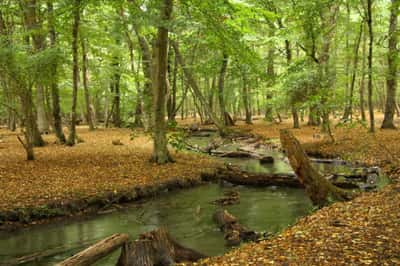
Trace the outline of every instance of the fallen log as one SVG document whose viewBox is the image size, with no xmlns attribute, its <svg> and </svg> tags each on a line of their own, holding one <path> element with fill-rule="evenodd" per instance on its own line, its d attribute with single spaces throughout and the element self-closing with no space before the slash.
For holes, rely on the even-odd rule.
<svg viewBox="0 0 400 266">
<path fill-rule="evenodd" d="M 130 242 L 124 246 L 118 261 L 117 266 L 152 266 L 156 265 L 161 266 L 173 265 L 174 263 L 187 262 L 193 262 L 206 257 L 206 256 L 194 250 L 181 245 L 174 240 L 164 228 L 162 228 L 140 235 L 138 240 Z"/>
<path fill-rule="evenodd" d="M 222 180 L 230 183 L 236 185 L 254 186 L 261 187 L 274 186 L 281 187 L 304 188 L 304 186 L 296 176 L 295 174 L 275 173 L 276 174 L 268 173 L 257 173 L 247 172 L 242 170 L 237 166 L 228 165 L 224 168 L 222 167 L 218 168 L 215 172 L 207 174 L 206 173 L 201 176 L 204 181 L 217 181 Z M 363 182 L 358 183 L 351 180 L 336 179 L 339 177 L 347 177 L 345 176 L 338 176 L 335 174 L 331 174 L 333 175 L 323 177 L 329 179 L 332 184 L 340 188 L 347 189 L 358 189 L 362 188 Z"/>
<path fill-rule="evenodd" d="M 302 185 L 294 174 L 280 174 L 258 173 L 253 173 L 244 171 L 239 168 L 241 167 L 228 165 L 225 168 L 221 167 L 217 169 L 216 173 L 211 177 L 217 180 L 223 180 L 233 184 L 239 185 L 256 186 L 274 186 L 287 187 L 302 188 Z"/>
<path fill-rule="evenodd" d="M 56 265 L 59 266 L 84 266 L 91 265 L 100 259 L 108 255 L 115 250 L 127 243 L 130 237 L 126 234 L 115 234 L 100 241 L 86 249 Z"/>
<path fill-rule="evenodd" d="M 344 190 L 337 187 L 331 183 L 318 172 L 312 165 L 310 160 L 298 141 L 289 130 L 280 130 L 280 137 L 282 145 L 288 157 L 290 163 L 298 178 L 305 188 L 306 192 L 314 204 L 320 207 L 327 205 L 332 201 L 345 201 L 353 198 L 357 195 L 353 192 Z"/>
<path fill-rule="evenodd" d="M 239 223 L 236 217 L 235 217 L 227 211 L 220 209 L 215 212 L 213 216 L 213 220 L 224 233 L 224 237 L 227 246 L 235 246 L 239 245 L 243 241 L 255 241 L 261 237 L 260 234 L 248 229 Z"/>
</svg>

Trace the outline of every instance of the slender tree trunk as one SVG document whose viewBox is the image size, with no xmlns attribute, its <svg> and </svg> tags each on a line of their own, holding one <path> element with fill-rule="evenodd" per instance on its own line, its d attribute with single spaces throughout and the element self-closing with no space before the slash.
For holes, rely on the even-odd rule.
<svg viewBox="0 0 400 266">
<path fill-rule="evenodd" d="M 36 89 L 36 100 L 37 118 L 38 128 L 40 133 L 49 133 L 49 123 L 47 117 L 45 106 L 45 102 L 44 87 L 40 84 L 39 84 Z"/>
<path fill-rule="evenodd" d="M 172 161 L 172 159 L 167 148 L 166 127 L 165 115 L 167 88 L 167 76 L 168 54 L 168 28 L 163 24 L 170 21 L 173 7 L 173 0 L 164 0 L 161 10 L 161 22 L 163 25 L 158 27 L 156 50 L 157 58 L 154 71 L 153 89 L 154 93 L 154 127 L 153 134 L 154 146 L 152 158 L 152 161 L 158 164 L 163 164 Z"/>
<path fill-rule="evenodd" d="M 366 50 L 367 38 L 367 30 L 365 26 L 364 29 L 363 39 L 362 54 L 362 71 L 361 69 L 362 74 L 360 88 L 359 95 L 360 93 L 360 105 L 361 119 L 362 121 L 366 121 L 365 102 L 365 86 L 366 66 L 366 61 L 365 59 L 367 54 Z"/>
<path fill-rule="evenodd" d="M 243 104 L 245 112 L 245 120 L 246 124 L 252 124 L 252 114 L 250 105 L 249 92 L 248 82 L 246 73 L 243 73 L 243 81 L 242 94 Z"/>
<path fill-rule="evenodd" d="M 193 92 L 199 100 L 201 104 L 208 114 L 217 128 L 221 136 L 226 136 L 227 132 L 226 128 L 223 122 L 219 120 L 217 116 L 210 109 L 207 103 L 207 102 L 197 84 L 197 83 L 189 69 L 187 67 L 180 53 L 177 43 L 173 42 L 172 41 L 172 45 L 174 49 L 177 59 L 178 63 L 181 65 L 185 76 L 193 91 Z"/>
<path fill-rule="evenodd" d="M 73 67 L 73 91 L 72 98 L 71 119 L 70 130 L 69 134 L 66 145 L 72 146 L 75 145 L 76 133 L 76 116 L 77 118 L 76 111 L 77 104 L 78 86 L 79 73 L 78 50 L 78 37 L 80 20 L 81 6 L 81 0 L 74 0 L 73 13 L 74 20 L 72 30 L 72 45 Z"/>
<path fill-rule="evenodd" d="M 86 109 L 85 112 L 85 117 L 87 122 L 89 126 L 89 130 L 92 131 L 96 128 L 95 127 L 93 117 L 91 110 L 91 106 L 90 95 L 88 85 L 88 66 L 87 45 L 87 40 L 81 36 L 80 41 L 81 39 L 82 57 L 82 77 L 84 90 L 85 104 Z"/>
<path fill-rule="evenodd" d="M 172 80 L 172 84 L 171 91 L 170 91 L 167 103 L 168 119 L 169 122 L 175 122 L 176 110 L 176 106 L 177 86 L 177 80 L 178 64 L 175 57 L 174 61 L 172 73 L 170 72 L 169 71 L 170 77 L 171 75 L 170 80 Z M 172 51 L 172 50 L 173 49 L 169 50 Z M 172 56 L 169 57 L 172 58 Z"/>
<path fill-rule="evenodd" d="M 385 108 L 385 112 L 384 119 L 382 124 L 382 128 L 387 129 L 392 129 L 396 128 L 394 124 L 394 115 L 396 107 L 396 100 L 397 78 L 397 62 L 398 58 L 397 43 L 397 36 L 398 32 L 397 27 L 397 22 L 399 10 L 400 0 L 392 0 L 390 21 L 388 34 L 389 38 L 388 43 L 388 72 L 386 81 L 387 85 L 387 92 Z"/>
<path fill-rule="evenodd" d="M 372 78 L 373 72 L 372 74 L 373 54 L 373 40 L 374 40 L 372 24 L 372 0 L 367 0 L 367 21 L 369 36 L 368 58 L 368 103 L 369 107 L 370 125 L 370 132 L 375 132 L 375 128 L 374 109 L 372 95 L 373 94 L 372 87 Z"/>
<path fill-rule="evenodd" d="M 152 84 L 152 57 L 149 45 L 145 37 L 141 35 L 137 27 L 136 28 L 134 24 L 134 27 L 138 40 L 141 51 L 142 57 L 142 67 L 145 79 L 144 83 L 143 94 L 143 99 L 144 107 L 143 105 L 144 115 L 144 125 L 145 131 L 151 130 L 153 121 L 152 114 L 152 101 L 153 97 Z"/>
<path fill-rule="evenodd" d="M 27 154 L 27 160 L 33 160 L 35 159 L 33 146 L 38 146 L 34 143 L 38 140 L 34 137 L 38 134 L 38 131 L 35 116 L 33 109 L 32 92 L 31 88 L 20 88 L 21 94 L 20 92 L 21 107 L 24 119 L 23 123 L 25 128 L 24 134 L 25 138 L 25 143 L 23 144 Z"/>
<path fill-rule="evenodd" d="M 265 98 L 266 101 L 265 106 L 265 118 L 268 122 L 272 122 L 274 120 L 273 113 L 273 106 L 272 102 L 273 96 L 271 91 L 269 90 L 274 86 L 275 82 L 274 59 L 275 59 L 275 51 L 274 47 L 270 47 L 268 50 L 267 61 L 268 59 L 267 68 L 267 73 L 269 80 L 267 87 L 268 86 Z M 272 34 L 269 35 L 272 37 Z"/>
<path fill-rule="evenodd" d="M 62 127 L 62 123 L 60 102 L 57 70 L 58 66 L 56 62 L 51 69 L 52 73 L 52 77 L 50 86 L 52 99 L 52 113 L 53 117 L 54 129 L 56 136 L 60 143 L 65 143 L 66 139 Z M 50 44 L 53 49 L 56 45 L 57 40 L 56 37 L 56 33 L 54 25 L 54 20 L 55 20 L 52 1 L 47 1 L 47 5 L 49 17 L 49 26 Z"/>
<path fill-rule="evenodd" d="M 224 96 L 225 78 L 227 71 L 228 63 L 229 59 L 228 55 L 224 52 L 218 81 L 218 95 L 221 118 L 221 119 L 225 125 L 226 126 L 231 126 L 231 119 L 229 119 L 229 114 L 227 114 L 225 106 L 226 106 Z"/>
<path fill-rule="evenodd" d="M 345 120 L 351 119 L 349 120 L 352 121 L 353 117 L 353 99 L 356 76 L 358 68 L 359 54 L 359 49 L 361 41 L 363 30 L 363 28 L 364 22 L 361 22 L 360 27 L 359 33 L 355 43 L 354 57 L 353 62 L 353 72 L 351 78 L 349 92 L 349 97 L 348 104 L 345 111 L 343 118 Z"/>
</svg>

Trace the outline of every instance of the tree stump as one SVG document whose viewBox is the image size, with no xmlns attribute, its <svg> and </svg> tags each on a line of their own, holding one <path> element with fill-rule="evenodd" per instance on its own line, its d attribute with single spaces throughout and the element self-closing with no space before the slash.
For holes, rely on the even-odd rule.
<svg viewBox="0 0 400 266">
<path fill-rule="evenodd" d="M 129 243 L 123 248 L 117 264 L 117 266 L 152 266 L 156 265 L 161 266 L 166 266 L 181 262 L 193 262 L 206 257 L 206 256 L 194 250 L 181 245 L 174 240 L 164 228 L 162 228 L 141 235 L 138 240 Z"/>
</svg>

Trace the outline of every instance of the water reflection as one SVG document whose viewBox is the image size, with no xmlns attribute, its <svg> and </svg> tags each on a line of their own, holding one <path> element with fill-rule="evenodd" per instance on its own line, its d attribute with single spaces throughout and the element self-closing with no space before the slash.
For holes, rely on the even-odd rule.
<svg viewBox="0 0 400 266">
<path fill-rule="evenodd" d="M 115 233 L 128 233 L 134 238 L 139 234 L 154 229 L 159 226 L 166 226 L 171 233 L 179 241 L 208 255 L 218 255 L 227 251 L 222 234 L 217 229 L 211 218 L 216 207 L 209 203 L 222 196 L 224 189 L 216 185 L 207 185 L 187 190 L 174 192 L 164 195 L 140 205 L 133 205 L 129 208 L 117 212 L 79 221 L 68 223 L 48 225 L 0 235 L 0 261 L 36 252 L 50 250 L 62 246 L 69 250 L 59 255 L 28 265 L 51 265 L 69 256 L 78 250 L 80 245 L 87 244 Z M 241 195 L 240 204 L 227 207 L 230 212 L 238 217 L 243 224 L 254 230 L 259 231 L 277 232 L 295 222 L 298 217 L 306 215 L 311 210 L 311 203 L 300 189 L 285 189 L 237 187 Z M 97 265 L 111 265 L 117 260 L 118 252 L 102 261 Z"/>
</svg>

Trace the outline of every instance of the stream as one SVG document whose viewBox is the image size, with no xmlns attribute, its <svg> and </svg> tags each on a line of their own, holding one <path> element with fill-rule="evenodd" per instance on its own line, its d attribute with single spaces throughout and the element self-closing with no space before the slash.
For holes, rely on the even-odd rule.
<svg viewBox="0 0 400 266">
<path fill-rule="evenodd" d="M 209 256 L 220 255 L 228 251 L 223 236 L 212 220 L 212 215 L 217 207 L 210 202 L 222 197 L 225 191 L 233 189 L 240 193 L 240 204 L 223 207 L 238 218 L 241 223 L 251 229 L 260 232 L 277 233 L 294 223 L 300 218 L 310 213 L 313 209 L 310 201 L 302 189 L 269 187 L 260 188 L 239 186 L 231 187 L 225 187 L 215 184 L 206 184 L 193 188 L 166 193 L 139 203 L 132 203 L 117 211 L 110 213 L 82 219 L 74 219 L 56 223 L 23 229 L 13 232 L 0 232 L 0 265 L 5 265 L 6 261 L 38 252 L 57 250 L 62 250 L 39 261 L 31 262 L 24 265 L 52 265 L 76 253 L 92 243 L 116 233 L 129 233 L 134 240 L 141 233 L 155 229 L 160 226 L 165 226 L 169 231 L 180 243 L 197 250 Z M 244 158 L 218 158 L 225 162 L 241 166 L 243 170 L 254 172 L 283 173 L 293 173 L 292 169 L 285 161 L 282 153 L 274 151 L 269 151 L 269 155 L 275 158 L 274 164 L 260 164 L 258 159 Z M 336 165 L 319 163 L 314 165 L 323 173 L 349 171 L 349 165 Z M 95 265 L 115 265 L 120 251 L 114 253 L 99 262 Z M 206 141 L 203 137 L 193 140 L 201 142 Z"/>
</svg>

